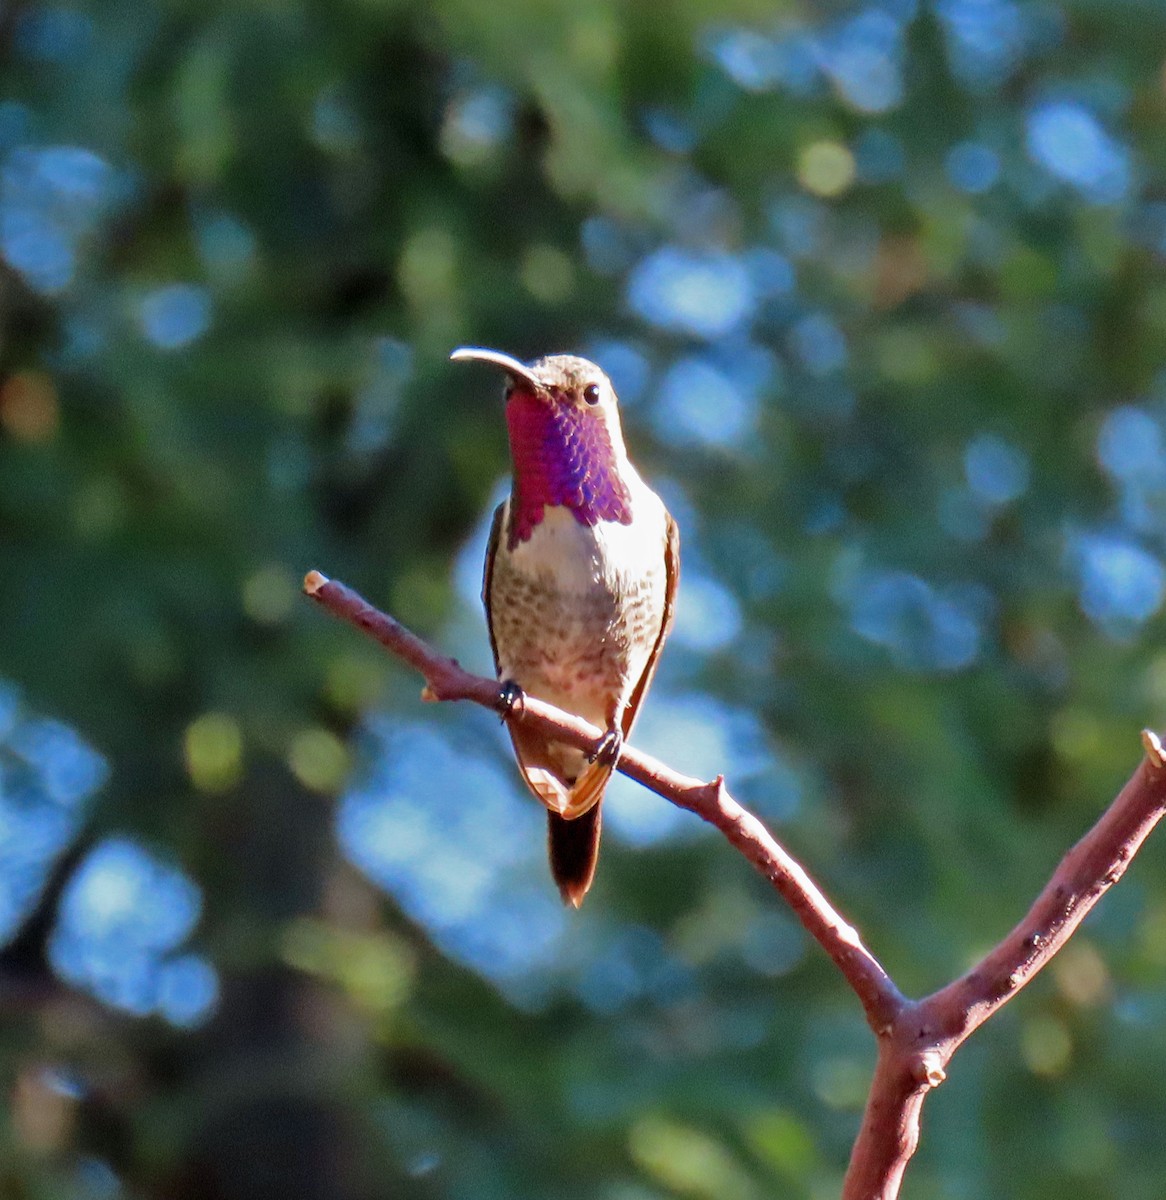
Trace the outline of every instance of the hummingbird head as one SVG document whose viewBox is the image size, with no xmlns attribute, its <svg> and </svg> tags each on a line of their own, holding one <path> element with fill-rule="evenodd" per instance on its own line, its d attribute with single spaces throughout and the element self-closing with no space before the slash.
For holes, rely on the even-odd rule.
<svg viewBox="0 0 1166 1200">
<path fill-rule="evenodd" d="M 549 506 L 566 506 L 581 524 L 594 526 L 600 520 L 631 524 L 631 498 L 626 479 L 631 469 L 624 446 L 615 393 L 609 379 L 593 362 L 572 355 L 550 355 L 527 365 L 501 352 L 472 348 L 455 349 L 450 359 L 484 361 L 499 367 L 507 373 L 506 414 L 514 475 L 509 538 L 511 545 L 528 539 Z"/>
</svg>

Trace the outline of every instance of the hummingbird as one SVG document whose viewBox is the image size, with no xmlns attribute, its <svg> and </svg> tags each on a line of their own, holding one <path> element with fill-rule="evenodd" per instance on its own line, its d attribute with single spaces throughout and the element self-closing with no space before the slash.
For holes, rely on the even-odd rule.
<svg viewBox="0 0 1166 1200">
<path fill-rule="evenodd" d="M 506 373 L 505 410 L 513 472 L 511 494 L 495 511 L 485 560 L 482 594 L 502 705 L 511 709 L 524 692 L 553 704 L 606 730 L 593 755 L 511 723 L 509 729 L 520 772 L 528 788 L 547 809 L 550 869 L 564 902 L 578 908 L 593 881 L 599 848 L 602 800 L 613 770 L 642 705 L 672 623 L 679 571 L 678 528 L 659 497 L 646 485 L 627 457 L 614 388 L 601 369 L 581 356 L 552 354 L 528 365 L 502 352 L 467 347 L 454 350 L 451 360 L 487 362 Z"/>
</svg>

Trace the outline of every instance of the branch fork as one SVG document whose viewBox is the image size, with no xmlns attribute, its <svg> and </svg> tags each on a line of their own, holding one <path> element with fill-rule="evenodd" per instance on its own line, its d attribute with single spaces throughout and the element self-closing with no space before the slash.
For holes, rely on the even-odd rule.
<svg viewBox="0 0 1166 1200">
<path fill-rule="evenodd" d="M 1024 918 L 979 964 L 935 993 L 918 1001 L 905 998 L 854 928 L 838 912 L 802 866 L 772 836 L 761 822 L 732 798 L 721 774 L 711 781 L 695 780 L 625 744 L 616 766 L 619 771 L 713 825 L 779 891 L 803 926 L 835 963 L 858 998 L 878 1043 L 878 1058 L 864 1115 L 843 1187 L 842 1200 L 896 1200 L 906 1167 L 919 1142 L 921 1105 L 929 1092 L 944 1082 L 950 1060 L 965 1040 L 1048 964 L 1111 885 L 1118 881 L 1166 809 L 1166 752 L 1156 732 L 1141 731 L 1144 758 L 1125 787 L 1089 832 L 1068 852 Z M 498 681 L 470 673 L 344 585 L 312 570 L 304 580 L 304 592 L 334 615 L 352 623 L 422 675 L 424 702 L 469 700 L 587 752 L 596 751 L 605 732 L 537 698 L 525 695 L 517 706 L 500 702 Z"/>
</svg>

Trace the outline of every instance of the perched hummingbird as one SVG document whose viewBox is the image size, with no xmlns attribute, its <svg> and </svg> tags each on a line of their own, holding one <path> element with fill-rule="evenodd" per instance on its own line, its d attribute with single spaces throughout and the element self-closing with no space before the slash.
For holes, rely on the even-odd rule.
<svg viewBox="0 0 1166 1200">
<path fill-rule="evenodd" d="M 601 802 L 618 756 L 642 704 L 672 622 L 679 570 L 678 530 L 661 500 L 643 481 L 626 456 L 614 388 L 601 370 L 586 359 L 567 355 L 549 355 L 528 366 L 501 352 L 461 347 L 450 358 L 491 363 L 507 373 L 506 415 L 513 468 L 512 494 L 495 511 L 484 568 L 483 595 L 496 670 L 504 699 L 513 703 L 523 690 L 607 730 L 595 756 L 511 724 L 510 731 L 520 770 L 530 790 L 548 808 L 549 865 L 564 900 L 578 908 L 594 877 L 601 829 Z"/>
</svg>

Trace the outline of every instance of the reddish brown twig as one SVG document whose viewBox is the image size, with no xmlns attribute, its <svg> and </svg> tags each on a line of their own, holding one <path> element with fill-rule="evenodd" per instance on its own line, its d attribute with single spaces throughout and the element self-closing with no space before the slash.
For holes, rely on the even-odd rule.
<svg viewBox="0 0 1166 1200">
<path fill-rule="evenodd" d="M 776 842 L 760 822 L 731 798 L 721 777 L 709 783 L 681 774 L 629 746 L 624 746 L 616 769 L 672 802 L 691 811 L 718 828 L 786 899 L 804 926 L 838 965 L 858 996 L 874 1029 L 887 1028 L 903 1001 L 884 970 L 863 945 L 855 929 L 837 913 L 801 866 Z M 304 581 L 305 592 L 335 615 L 352 622 L 414 668 L 425 678 L 424 700 L 469 700 L 500 711 L 498 682 L 464 671 L 455 660 L 442 656 L 392 618 L 372 606 L 344 585 L 311 571 Z M 526 697 L 520 709 L 506 719 L 522 722 L 559 740 L 589 751 L 595 749 L 603 731 L 534 697 Z"/>
<path fill-rule="evenodd" d="M 1083 838 L 1070 849 L 1024 918 L 984 959 L 964 975 L 922 1001 L 906 1003 L 888 1034 L 880 1040 L 880 1053 L 860 1132 L 853 1151 L 842 1200 L 892 1200 L 897 1196 L 903 1171 L 919 1140 L 921 1106 L 927 1092 L 943 1081 L 950 1058 L 964 1041 L 1047 965 L 1106 891 L 1120 878 L 1139 848 L 1166 811 L 1166 762 L 1158 736 L 1143 730 L 1144 759 L 1112 804 Z"/>
<path fill-rule="evenodd" d="M 708 783 L 683 775 L 626 745 L 617 769 L 663 797 L 714 825 L 774 885 L 805 927 L 833 959 L 857 995 L 878 1041 L 878 1060 L 862 1124 L 844 1184 L 843 1200 L 895 1200 L 907 1165 L 919 1141 L 921 1107 L 928 1092 L 944 1080 L 950 1058 L 966 1038 L 1025 985 L 1052 958 L 1108 888 L 1117 881 L 1166 808 L 1166 761 L 1157 736 L 1144 732 L 1145 761 L 1096 825 L 1067 855 L 1024 919 L 973 970 L 921 1001 L 906 1000 L 851 926 L 841 917 L 799 863 L 778 844 L 759 821 L 730 798 L 722 776 Z M 304 591 L 332 613 L 358 626 L 418 671 L 426 681 L 421 696 L 427 700 L 468 700 L 503 712 L 497 681 L 468 673 L 351 590 L 313 570 L 304 581 Z M 507 720 L 524 722 L 556 739 L 587 750 L 595 749 L 603 731 L 534 697 L 527 697 L 519 709 L 505 714 Z"/>
</svg>

